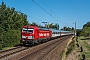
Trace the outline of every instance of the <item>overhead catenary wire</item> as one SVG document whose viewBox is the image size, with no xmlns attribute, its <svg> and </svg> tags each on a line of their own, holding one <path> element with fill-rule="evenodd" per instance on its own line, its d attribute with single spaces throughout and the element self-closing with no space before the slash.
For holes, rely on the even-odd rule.
<svg viewBox="0 0 90 60">
<path fill-rule="evenodd" d="M 51 13 L 52 16 L 52 11 L 50 7 L 48 6 L 44 0 L 42 0 L 46 6 L 50 9 Z"/>
<path fill-rule="evenodd" d="M 44 0 L 42 0 L 44 4 L 48 7 L 51 12 L 52 15 L 52 12 L 58 17 L 53 11 L 47 4 Z"/>
<path fill-rule="evenodd" d="M 59 22 L 58 19 L 57 19 L 53 16 L 51 16 L 53 15 L 46 11 L 46 10 L 33 0 L 32 1 L 43 10 L 53 18 L 57 21 Z"/>
<path fill-rule="evenodd" d="M 53 18 L 56 19 L 54 20 L 59 22 L 58 19 L 57 19 L 51 14 L 44 9 L 45 8 L 39 7 L 41 8 Z M 16 3 L 17 2 L 15 2 L 11 0 L 13 3 L 25 9 L 25 10 L 30 12 L 30 11 L 21 5 Z M 27 16 L 29 17 L 39 21 L 44 21 L 44 20 L 34 17 L 30 15 Z M 31 1 L 36 2 L 34 0 Z M 39 6 L 39 5 L 38 4 L 38 6 Z M 36 14 L 35 13 L 35 15 L 36 15 Z M 29 20 L 28 19 L 28 21 L 29 21 Z"/>
<path fill-rule="evenodd" d="M 47 13 L 50 15 L 52 14 L 50 14 L 43 8 L 33 0 L 32 1 L 42 9 Z"/>
<path fill-rule="evenodd" d="M 48 4 L 43 0 L 42 0 L 44 4 L 48 7 L 51 12 L 52 15 L 54 12 L 54 15 L 58 18 L 58 14 L 57 16 L 54 11 L 50 8 Z M 61 23 L 63 26 L 65 25 Z M 58 22 L 60 22 L 59 20 Z"/>
</svg>

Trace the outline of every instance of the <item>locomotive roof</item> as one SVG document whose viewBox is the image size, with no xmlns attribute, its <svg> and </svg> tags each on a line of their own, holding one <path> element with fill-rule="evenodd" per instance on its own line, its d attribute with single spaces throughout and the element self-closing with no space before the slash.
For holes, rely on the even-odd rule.
<svg viewBox="0 0 90 60">
<path fill-rule="evenodd" d="M 67 31 L 61 30 L 61 32 L 70 32 L 72 31 Z"/>
<path fill-rule="evenodd" d="M 40 28 L 40 30 L 50 30 L 47 28 Z"/>
<path fill-rule="evenodd" d="M 70 32 L 70 31 L 58 30 L 50 28 L 49 29 L 47 28 L 39 28 L 42 30 L 51 30 L 53 32 Z"/>
<path fill-rule="evenodd" d="M 23 28 L 34 28 L 39 29 L 37 26 L 23 26 Z"/>
</svg>

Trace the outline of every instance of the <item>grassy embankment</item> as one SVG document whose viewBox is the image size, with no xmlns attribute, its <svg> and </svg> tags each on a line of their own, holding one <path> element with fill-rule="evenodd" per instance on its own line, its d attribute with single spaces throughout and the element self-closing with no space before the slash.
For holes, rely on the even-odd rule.
<svg viewBox="0 0 90 60">
<path fill-rule="evenodd" d="M 69 53 L 70 55 L 71 50 L 72 52 L 74 48 L 75 50 L 75 37 L 73 37 L 73 39 L 72 37 L 68 43 L 67 43 L 66 47 L 63 51 L 61 55 L 62 56 L 62 60 L 65 60 L 68 55 Z"/>
<path fill-rule="evenodd" d="M 82 46 L 82 50 L 83 50 L 79 55 L 79 59 L 85 58 L 86 60 L 90 60 L 90 37 L 79 37 L 78 42 L 79 45 Z M 84 57 L 82 56 L 85 55 Z"/>
<path fill-rule="evenodd" d="M 68 42 L 68 43 L 65 49 L 62 53 L 62 60 L 66 60 L 67 56 L 71 54 L 71 57 L 68 58 L 71 59 L 73 55 L 74 56 L 78 58 L 75 59 L 81 60 L 85 60 L 83 59 L 90 60 L 90 37 L 78 37 L 78 39 L 75 38 Z M 72 55 L 71 52 L 74 53 L 75 53 L 75 54 Z M 79 56 L 75 56 L 76 53 L 76 55 L 79 54 L 77 55 Z"/>
</svg>

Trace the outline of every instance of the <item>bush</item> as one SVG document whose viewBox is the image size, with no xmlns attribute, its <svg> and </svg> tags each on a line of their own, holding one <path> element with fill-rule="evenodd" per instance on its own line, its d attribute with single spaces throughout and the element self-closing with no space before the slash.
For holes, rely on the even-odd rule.
<svg viewBox="0 0 90 60">
<path fill-rule="evenodd" d="M 2 44 L 0 44 L 0 50 L 2 50 Z"/>
<path fill-rule="evenodd" d="M 19 44 L 20 38 L 20 31 L 18 30 L 11 30 L 7 32 L 4 34 L 3 42 L 3 46 L 6 47 L 12 47 L 18 44 Z"/>
</svg>

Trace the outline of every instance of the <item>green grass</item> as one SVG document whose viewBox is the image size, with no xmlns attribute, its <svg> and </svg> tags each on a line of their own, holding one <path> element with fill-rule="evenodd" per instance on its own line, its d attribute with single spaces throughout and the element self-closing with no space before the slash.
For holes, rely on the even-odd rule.
<svg viewBox="0 0 90 60">
<path fill-rule="evenodd" d="M 69 53 L 70 55 L 71 50 L 72 52 L 74 48 L 75 50 L 75 40 L 73 38 L 72 40 L 68 46 L 67 48 L 66 57 Z"/>
<path fill-rule="evenodd" d="M 83 43 L 85 48 L 86 47 L 88 50 L 89 52 L 90 50 L 90 44 L 89 46 L 87 42 L 86 44 L 85 40 Z"/>
<path fill-rule="evenodd" d="M 4 47 L 6 48 L 2 48 L 2 50 L 5 50 L 13 48 L 15 47 Z"/>
<path fill-rule="evenodd" d="M 84 52 L 82 53 L 86 55 L 86 58 L 90 58 L 90 52 Z"/>
<path fill-rule="evenodd" d="M 89 39 L 90 40 L 89 38 L 90 38 L 90 37 L 83 37 L 79 37 L 78 42 L 79 40 L 79 45 L 83 47 L 83 49 L 86 49 L 86 51 L 81 52 L 79 56 L 80 59 L 81 57 L 82 56 L 80 55 L 85 54 L 86 59 L 90 59 L 90 45 L 85 41 Z"/>
</svg>

